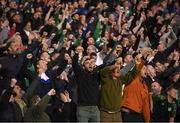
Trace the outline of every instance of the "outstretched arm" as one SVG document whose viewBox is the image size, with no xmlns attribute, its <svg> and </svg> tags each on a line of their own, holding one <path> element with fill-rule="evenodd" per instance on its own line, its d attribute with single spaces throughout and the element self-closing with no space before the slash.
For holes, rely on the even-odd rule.
<svg viewBox="0 0 180 123">
<path fill-rule="evenodd" d="M 41 100 L 38 105 L 39 110 L 44 111 L 46 108 L 49 102 L 51 96 L 55 95 L 56 91 L 53 89 L 51 89 Z"/>
<path fill-rule="evenodd" d="M 48 76 L 52 78 L 54 78 L 61 74 L 65 69 L 67 65 L 68 62 L 66 58 L 65 59 L 65 55 L 64 54 L 63 59 L 60 60 L 58 66 L 58 68 L 53 70 L 54 69 L 51 69 L 45 73 L 47 73 L 47 77 Z"/>
<path fill-rule="evenodd" d="M 135 59 L 136 60 L 134 60 L 127 64 L 127 66 L 123 67 L 125 68 L 121 70 L 121 71 L 123 75 L 121 76 L 120 77 L 120 78 L 123 83 L 124 84 L 128 84 L 134 80 L 132 79 L 136 79 L 135 78 L 139 72 L 142 68 L 144 64 L 144 62 L 141 57 L 143 56 L 141 55 L 137 55 Z"/>
<path fill-rule="evenodd" d="M 82 69 L 78 62 L 79 57 L 77 53 L 73 56 L 72 62 L 72 66 L 74 71 L 76 75 L 78 74 L 79 75 L 81 73 Z"/>
<path fill-rule="evenodd" d="M 120 78 L 123 84 L 128 84 L 133 81 L 138 73 L 137 67 L 135 66 L 132 70 L 128 71 L 127 74 L 126 74 L 123 76 L 124 75 L 120 76 Z"/>
</svg>

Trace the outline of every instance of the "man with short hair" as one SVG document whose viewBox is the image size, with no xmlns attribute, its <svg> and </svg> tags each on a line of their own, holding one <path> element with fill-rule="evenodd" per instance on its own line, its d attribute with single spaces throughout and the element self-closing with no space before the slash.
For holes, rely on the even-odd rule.
<svg viewBox="0 0 180 123">
<path fill-rule="evenodd" d="M 169 87 L 167 91 L 167 96 L 166 96 L 162 94 L 154 94 L 152 98 L 153 98 L 153 104 L 154 102 L 153 107 L 154 105 L 153 110 L 152 117 L 153 121 L 158 122 L 174 122 L 174 119 L 176 115 L 176 105 L 175 100 L 177 100 L 178 96 L 178 90 L 173 86 L 171 87 Z"/>
<path fill-rule="evenodd" d="M 94 122 L 99 122 L 100 120 L 100 113 L 98 108 L 99 90 L 100 80 L 98 70 L 96 70 L 95 60 L 93 59 L 89 59 L 91 58 L 87 56 L 83 58 L 82 65 L 78 63 L 79 55 L 76 53 L 73 58 L 72 63 L 73 68 L 76 78 L 77 86 L 78 86 L 77 90 L 78 96 L 78 103 L 76 115 L 77 115 L 77 120 L 80 122 L 89 122 L 87 121 Z"/>
<path fill-rule="evenodd" d="M 120 70 L 120 69 L 122 65 L 122 59 L 119 58 L 115 63 L 114 65 L 105 67 L 101 72 L 100 74 L 101 76 L 101 82 L 100 101 L 100 110 L 101 122 L 120 122 L 122 121 L 121 114 L 120 110 L 121 110 L 122 92 L 122 86 L 123 84 L 127 84 L 133 80 L 137 72 L 136 67 L 131 71 L 131 70 L 135 65 L 136 64 L 132 61 L 128 64 L 124 68 Z M 126 69 L 128 70 L 125 70 Z"/>
<path fill-rule="evenodd" d="M 122 102 L 122 118 L 123 122 L 149 122 L 150 120 L 150 101 L 148 89 L 146 84 L 143 78 L 145 78 L 147 75 L 147 67 L 143 65 L 145 64 L 142 61 L 139 65 L 139 69 L 140 71 L 132 82 L 124 87 Z"/>
</svg>

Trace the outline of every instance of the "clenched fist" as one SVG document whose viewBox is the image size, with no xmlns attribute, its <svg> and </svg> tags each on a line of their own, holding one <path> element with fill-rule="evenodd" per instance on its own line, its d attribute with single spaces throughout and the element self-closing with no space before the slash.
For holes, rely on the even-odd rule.
<svg viewBox="0 0 180 123">
<path fill-rule="evenodd" d="M 52 96 L 56 94 L 56 91 L 53 89 L 51 89 L 48 93 L 49 96 Z"/>
</svg>

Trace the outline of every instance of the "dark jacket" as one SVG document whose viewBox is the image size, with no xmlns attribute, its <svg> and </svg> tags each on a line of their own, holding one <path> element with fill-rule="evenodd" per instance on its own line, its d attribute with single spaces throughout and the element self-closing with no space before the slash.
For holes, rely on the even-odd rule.
<svg viewBox="0 0 180 123">
<path fill-rule="evenodd" d="M 24 30 L 23 29 L 20 33 L 20 37 L 21 35 L 23 45 L 28 45 L 28 40 L 29 40 L 28 36 Z"/>
<path fill-rule="evenodd" d="M 19 106 L 16 102 L 9 102 L 10 97 L 12 93 L 12 91 L 13 89 L 9 87 L 1 97 L 0 100 L 0 122 L 21 122 L 23 118 L 20 107 Z"/>
<path fill-rule="evenodd" d="M 50 97 L 49 95 L 45 95 L 37 106 L 33 106 L 28 109 L 25 114 L 24 119 L 25 122 L 50 122 L 50 119 L 48 115 L 44 112 L 49 102 L 50 98 Z"/>
<path fill-rule="evenodd" d="M 91 72 L 89 72 L 83 69 L 81 65 L 79 64 L 78 63 L 78 56 L 76 53 L 75 56 L 73 58 L 73 65 L 72 63 L 73 68 L 76 78 L 77 86 L 78 86 L 77 90 L 78 94 L 78 104 L 81 105 L 97 105 L 98 101 L 99 93 L 100 77 L 98 71 L 99 70 L 95 70 Z"/>
<path fill-rule="evenodd" d="M 14 55 L 10 55 L 10 54 L 6 56 L 0 58 L 0 63 L 2 66 L 2 68 L 0 70 L 2 77 L 6 80 L 10 78 L 16 77 L 15 78 L 20 74 L 20 71 L 23 65 L 26 58 L 26 55 L 36 49 L 40 43 L 36 41 L 32 41 L 34 42 L 28 47 L 29 48 L 25 50 L 20 54 Z"/>
<path fill-rule="evenodd" d="M 40 78 L 39 76 L 39 84 L 37 86 L 35 91 L 36 91 L 35 93 L 41 97 L 43 97 L 51 88 L 55 88 L 56 87 L 55 82 L 56 77 L 62 73 L 66 67 L 67 66 L 67 62 L 64 58 L 64 56 L 65 52 L 61 53 L 59 58 L 55 61 L 57 61 L 57 64 L 51 65 L 48 66 L 48 70 L 44 73 L 49 77 L 49 81 L 48 83 L 44 83 Z M 54 65 L 58 65 L 59 66 L 58 69 L 52 69 L 52 68 Z"/>
</svg>

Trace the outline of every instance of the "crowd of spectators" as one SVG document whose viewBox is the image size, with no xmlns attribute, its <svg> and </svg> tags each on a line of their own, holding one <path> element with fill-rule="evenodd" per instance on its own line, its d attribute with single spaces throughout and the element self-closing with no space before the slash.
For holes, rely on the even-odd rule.
<svg viewBox="0 0 180 123">
<path fill-rule="evenodd" d="M 180 9 L 180 0 L 103 0 L 99 1 L 89 0 L 1 0 L 0 3 L 0 121 L 7 122 L 132 122 L 180 122 L 180 91 Z"/>
</svg>

